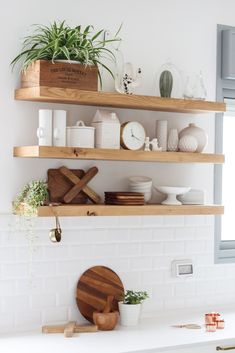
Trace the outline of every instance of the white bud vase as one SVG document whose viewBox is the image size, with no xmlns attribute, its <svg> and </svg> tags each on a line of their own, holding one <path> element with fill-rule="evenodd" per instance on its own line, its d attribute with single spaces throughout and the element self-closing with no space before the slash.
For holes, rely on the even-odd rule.
<svg viewBox="0 0 235 353">
<path fill-rule="evenodd" d="M 208 140 L 208 136 L 204 130 L 196 126 L 196 124 L 192 123 L 190 123 L 188 127 L 182 130 L 179 134 L 179 136 L 180 140 L 183 136 L 188 135 L 195 137 L 197 141 L 198 146 L 197 147 L 196 152 L 203 152 L 207 144 Z"/>
<path fill-rule="evenodd" d="M 178 133 L 177 129 L 171 129 L 169 132 L 168 138 L 167 149 L 169 151 L 177 151 L 178 149 L 178 143 L 179 139 L 178 137 Z"/>
<path fill-rule="evenodd" d="M 167 121 L 165 120 L 157 120 L 156 123 L 156 136 L 158 141 L 159 147 L 162 147 L 162 151 L 166 151 L 167 149 Z"/>
</svg>

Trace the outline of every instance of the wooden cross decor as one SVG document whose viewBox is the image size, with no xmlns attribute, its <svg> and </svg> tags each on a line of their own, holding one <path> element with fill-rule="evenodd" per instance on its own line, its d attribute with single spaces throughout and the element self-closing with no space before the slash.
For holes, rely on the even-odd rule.
<svg viewBox="0 0 235 353">
<path fill-rule="evenodd" d="M 85 194 L 93 203 L 97 204 L 100 203 L 100 196 L 86 184 L 98 173 L 98 168 L 94 167 L 90 168 L 86 173 L 80 170 L 71 170 L 64 166 L 63 166 L 57 170 L 48 170 L 48 186 L 50 197 L 50 202 L 60 202 L 68 204 L 71 203 L 85 203 Z M 58 186 L 58 179 L 62 177 L 62 176 L 69 181 L 70 184 L 74 185 L 71 188 L 68 184 L 63 192 L 61 182 Z M 80 194 L 81 190 L 84 193 Z M 61 197 L 61 190 L 63 195 Z M 58 191 L 57 193 L 54 191 Z M 58 172 L 60 175 L 59 177 Z M 64 181 L 63 184 L 64 187 Z"/>
</svg>

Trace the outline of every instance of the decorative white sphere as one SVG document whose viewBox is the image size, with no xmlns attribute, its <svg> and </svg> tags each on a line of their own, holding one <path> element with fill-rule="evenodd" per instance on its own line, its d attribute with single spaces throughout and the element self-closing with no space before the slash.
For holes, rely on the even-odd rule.
<svg viewBox="0 0 235 353">
<path fill-rule="evenodd" d="M 189 135 L 185 135 L 180 138 L 178 147 L 181 152 L 195 152 L 197 150 L 198 144 L 197 139 L 193 136 Z"/>
</svg>

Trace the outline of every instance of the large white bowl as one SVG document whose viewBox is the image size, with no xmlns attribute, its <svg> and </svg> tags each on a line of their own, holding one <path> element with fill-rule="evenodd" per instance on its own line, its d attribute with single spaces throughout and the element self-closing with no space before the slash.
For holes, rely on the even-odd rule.
<svg viewBox="0 0 235 353">
<path fill-rule="evenodd" d="M 177 195 L 182 195 L 188 192 L 191 188 L 192 187 L 178 187 L 160 186 L 154 186 L 155 189 L 159 192 L 167 195 L 167 198 L 160 204 L 167 205 L 182 205 L 182 203 L 176 199 Z"/>
</svg>

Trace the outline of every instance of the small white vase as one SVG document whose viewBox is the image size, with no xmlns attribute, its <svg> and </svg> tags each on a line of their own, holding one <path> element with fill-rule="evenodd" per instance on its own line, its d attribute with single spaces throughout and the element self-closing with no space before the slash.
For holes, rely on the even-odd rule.
<svg viewBox="0 0 235 353">
<path fill-rule="evenodd" d="M 179 150 L 182 152 L 196 152 L 198 145 L 197 139 L 193 136 L 189 135 L 185 135 L 181 137 L 179 141 Z"/>
<path fill-rule="evenodd" d="M 193 123 L 190 123 L 189 126 L 182 130 L 179 134 L 179 138 L 181 138 L 186 135 L 190 135 L 196 138 L 198 145 L 196 151 L 197 152 L 203 152 L 203 151 L 207 144 L 208 140 L 208 136 L 205 131 L 197 126 Z"/>
<path fill-rule="evenodd" d="M 141 310 L 141 304 L 125 304 L 122 302 L 120 302 L 118 303 L 120 315 L 120 324 L 123 326 L 136 326 L 139 322 Z"/>
<path fill-rule="evenodd" d="M 165 120 L 157 120 L 156 123 L 156 136 L 158 141 L 159 147 L 162 147 L 162 151 L 166 151 L 167 149 L 167 121 Z"/>
<path fill-rule="evenodd" d="M 171 129 L 169 132 L 168 138 L 167 149 L 169 151 L 177 151 L 178 149 L 178 143 L 179 139 L 178 137 L 178 133 L 177 129 Z"/>
</svg>

